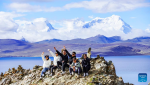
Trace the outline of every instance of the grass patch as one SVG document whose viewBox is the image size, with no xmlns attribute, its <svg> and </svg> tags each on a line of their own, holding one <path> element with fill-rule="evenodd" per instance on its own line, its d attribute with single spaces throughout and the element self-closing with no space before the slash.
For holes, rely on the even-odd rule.
<svg viewBox="0 0 150 85">
<path fill-rule="evenodd" d="M 50 79 L 52 80 L 56 79 L 54 78 Z"/>
<path fill-rule="evenodd" d="M 95 85 L 92 83 L 88 84 L 91 85 Z"/>
</svg>

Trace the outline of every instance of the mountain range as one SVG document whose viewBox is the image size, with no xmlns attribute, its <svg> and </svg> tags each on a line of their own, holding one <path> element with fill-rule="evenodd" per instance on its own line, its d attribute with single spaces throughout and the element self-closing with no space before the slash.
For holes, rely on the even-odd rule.
<svg viewBox="0 0 150 85">
<path fill-rule="evenodd" d="M 113 30 L 111 29 L 116 30 L 121 30 L 126 34 L 130 32 L 132 28 L 129 26 L 131 25 L 129 25 L 124 21 L 122 21 L 124 20 L 119 17 L 121 16 L 113 15 L 110 17 L 104 18 L 100 18 L 98 17 L 89 22 L 84 24 L 83 27 L 84 28 L 89 28 L 95 25 L 101 26 L 100 30 L 101 29 L 111 28 L 109 29 Z"/>
<path fill-rule="evenodd" d="M 86 39 L 80 39 L 66 40 L 62 40 L 56 39 L 46 40 L 38 42 L 33 43 L 27 42 L 24 40 L 7 39 L 0 39 L 0 57 L 12 57 L 10 56 L 17 57 L 21 57 L 19 56 L 28 57 L 35 57 L 40 56 L 40 55 L 43 51 L 47 54 L 49 54 L 47 51 L 47 49 L 52 49 L 50 50 L 54 51 L 53 47 L 55 47 L 60 51 L 65 45 L 69 52 L 75 51 L 77 52 L 77 56 L 81 56 L 84 53 L 86 53 L 88 48 L 91 47 L 92 49 L 92 56 L 99 55 L 97 54 L 104 56 L 118 56 L 123 55 L 121 56 L 134 55 L 150 55 L 150 43 L 147 43 L 150 41 L 150 37 L 138 37 L 133 39 L 123 40 L 118 36 L 111 37 L 107 37 L 102 35 L 96 35 L 98 36 L 88 38 Z"/>
<path fill-rule="evenodd" d="M 150 53 L 150 37 L 138 37 L 131 39 L 126 40 L 122 40 L 120 36 L 116 36 L 108 37 L 98 34 L 94 34 L 98 36 L 94 36 L 90 35 L 92 37 L 84 38 L 76 38 L 69 40 L 64 40 L 53 38 L 55 39 L 49 39 L 41 41 L 31 43 L 28 39 L 23 36 L 21 40 L 9 39 L 0 39 L 0 57 L 9 57 L 13 56 L 20 57 L 20 56 L 27 57 L 35 57 L 40 56 L 40 55 L 43 51 L 47 54 L 49 54 L 47 51 L 47 49 L 52 49 L 50 50 L 54 51 L 53 47 L 55 47 L 59 50 L 60 50 L 64 47 L 62 46 L 66 46 L 69 51 L 70 52 L 75 51 L 77 52 L 77 56 L 81 56 L 84 53 L 86 53 L 88 48 L 91 47 L 92 49 L 92 56 L 99 55 L 97 54 L 104 56 L 116 56 L 123 55 L 121 56 L 132 55 L 149 55 Z M 100 18 L 98 17 L 88 22 L 86 22 L 79 20 L 74 20 L 73 24 L 78 27 L 78 26 L 83 28 L 81 29 L 90 29 L 98 31 L 101 31 L 97 29 L 102 29 L 102 31 L 108 31 L 117 30 L 121 31 L 126 34 L 128 34 L 133 29 L 127 23 L 120 18 L 120 16 L 115 15 L 111 15 L 113 16 L 105 18 Z M 45 31 L 49 33 L 54 30 L 56 31 L 59 29 L 56 29 L 52 26 L 48 20 L 44 18 L 39 18 L 41 19 L 37 19 L 32 22 L 22 24 L 20 25 L 25 27 L 23 28 L 32 27 L 31 25 L 35 26 L 34 28 L 36 28 L 40 30 L 37 32 L 45 32 Z M 75 37 L 75 36 L 79 34 L 74 35 L 71 35 Z M 40 26 L 44 26 L 46 28 L 44 28 Z M 59 33 L 59 36 L 61 36 L 61 33 Z M 34 29 L 35 32 L 36 29 Z"/>
</svg>

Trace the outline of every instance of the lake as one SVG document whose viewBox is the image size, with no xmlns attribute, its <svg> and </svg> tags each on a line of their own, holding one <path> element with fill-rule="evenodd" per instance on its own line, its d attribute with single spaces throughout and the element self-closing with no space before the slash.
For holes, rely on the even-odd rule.
<svg viewBox="0 0 150 85">
<path fill-rule="evenodd" d="M 106 56 L 108 57 L 104 57 L 107 61 L 110 60 L 114 63 L 116 70 L 117 75 L 122 77 L 125 83 L 127 82 L 132 83 L 136 85 L 148 85 L 148 82 L 150 82 L 150 56 Z M 41 65 L 42 67 L 43 63 L 42 58 L 40 57 L 2 57 L 4 58 L 0 58 L 0 72 L 3 72 L 8 71 L 9 68 L 13 68 L 13 67 L 17 68 L 19 66 L 17 65 L 22 65 L 23 68 L 27 69 L 31 68 L 30 69 L 34 68 L 32 67 L 36 65 Z M 138 74 L 141 73 L 147 73 L 147 82 L 138 82 Z M 53 57 L 50 57 L 51 60 L 53 60 Z"/>
</svg>

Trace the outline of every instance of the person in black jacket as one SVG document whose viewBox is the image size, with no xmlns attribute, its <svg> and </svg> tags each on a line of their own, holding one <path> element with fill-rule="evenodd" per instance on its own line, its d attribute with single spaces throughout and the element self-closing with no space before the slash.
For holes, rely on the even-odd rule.
<svg viewBox="0 0 150 85">
<path fill-rule="evenodd" d="M 69 53 L 65 46 L 64 45 L 64 49 L 69 57 L 69 59 L 68 59 L 70 66 L 72 64 L 73 60 L 73 58 L 76 58 L 76 52 L 72 52 L 72 55 Z"/>
<path fill-rule="evenodd" d="M 84 56 L 84 59 L 82 61 L 83 73 L 84 71 L 84 77 L 87 76 L 88 76 L 88 71 L 89 71 L 91 67 L 90 62 L 90 60 L 87 56 L 87 54 L 82 55 Z"/>
<path fill-rule="evenodd" d="M 66 73 L 65 72 L 65 67 L 68 67 L 69 69 L 69 65 L 67 64 L 68 60 L 68 56 L 65 50 L 63 50 L 63 54 L 61 53 L 54 47 L 54 48 L 58 54 L 59 55 L 61 56 L 62 60 L 61 61 L 57 61 L 57 66 L 60 70 L 61 69 L 59 65 L 62 65 L 62 74 Z"/>
</svg>

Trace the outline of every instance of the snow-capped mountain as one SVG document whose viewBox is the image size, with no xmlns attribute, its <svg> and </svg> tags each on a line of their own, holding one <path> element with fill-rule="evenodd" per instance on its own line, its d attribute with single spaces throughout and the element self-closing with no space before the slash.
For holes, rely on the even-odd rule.
<svg viewBox="0 0 150 85">
<path fill-rule="evenodd" d="M 22 36 L 21 40 L 19 41 L 28 42 L 23 36 Z"/>
<path fill-rule="evenodd" d="M 50 30 L 54 30 L 53 26 L 51 25 L 49 21 L 45 18 L 37 18 L 32 21 L 24 21 L 16 20 L 16 22 L 19 26 L 18 30 L 16 30 L 20 32 L 21 31 L 28 31 L 32 32 L 30 31 L 44 32 L 50 32 Z"/>
<path fill-rule="evenodd" d="M 125 34 L 126 32 L 126 34 L 130 32 L 132 28 L 130 27 L 131 26 L 126 23 L 127 22 L 122 21 L 124 20 L 119 17 L 121 16 L 113 15 L 110 17 L 104 18 L 100 18 L 98 17 L 87 23 L 83 25 L 83 28 L 89 28 L 96 25 L 100 27 L 99 29 L 103 29 L 116 30 L 122 30 Z"/>
<path fill-rule="evenodd" d="M 49 32 L 51 31 L 49 30 L 54 30 L 54 29 L 51 24 L 50 24 L 48 20 L 45 21 L 46 25 L 50 28 L 46 31 Z"/>
<path fill-rule="evenodd" d="M 84 21 L 80 19 L 65 20 L 59 21 L 50 21 L 45 18 L 37 18 L 31 21 L 16 21 L 19 25 L 17 32 L 22 32 L 21 36 L 23 36 L 27 41 L 32 42 L 37 42 L 43 40 L 47 40 L 55 38 L 57 39 L 66 40 L 70 40 L 78 38 L 80 38 L 84 39 L 92 37 L 98 35 L 103 35 L 109 37 L 115 36 L 119 36 L 122 37 L 122 35 L 127 34 L 127 35 L 131 33 L 128 32 L 131 32 L 132 28 L 125 22 L 119 17 L 121 16 L 113 15 L 112 16 L 104 18 L 97 17 L 93 19 L 90 21 Z M 28 36 L 24 33 L 28 33 L 28 35 L 32 35 L 33 36 Z M 31 37 L 33 38 L 37 38 L 34 40 L 32 40 Z M 37 36 L 38 34 L 38 38 Z M 58 30 L 55 30 L 56 29 Z"/>
</svg>

